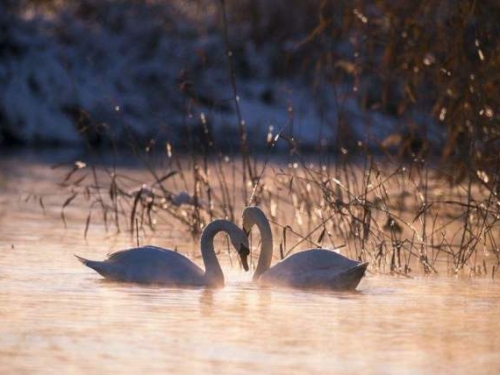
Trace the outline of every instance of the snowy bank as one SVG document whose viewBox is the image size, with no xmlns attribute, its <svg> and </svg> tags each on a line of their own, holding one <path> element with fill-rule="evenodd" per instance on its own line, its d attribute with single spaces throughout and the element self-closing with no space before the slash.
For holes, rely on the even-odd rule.
<svg viewBox="0 0 500 375">
<path fill-rule="evenodd" d="M 124 1 L 104 2 L 88 1 L 62 9 L 54 14 L 0 12 L 0 24 L 5 32 L 0 35 L 0 143 L 43 144 L 62 144 L 105 143 L 111 140 L 118 143 L 145 142 L 151 139 L 187 146 L 191 138 L 202 137 L 207 128 L 218 145 L 238 145 L 238 121 L 234 104 L 223 33 L 213 11 L 207 11 L 203 17 L 184 6 L 138 3 Z M 415 127 L 425 130 L 423 136 L 439 146 L 445 136 L 430 117 L 415 114 L 404 117 L 395 117 L 376 111 L 363 110 L 360 103 L 358 88 L 346 84 L 335 86 L 325 82 L 312 85 L 299 75 L 278 75 L 270 69 L 276 56 L 275 48 L 285 48 L 286 44 L 273 47 L 272 43 L 258 45 L 242 36 L 244 25 L 240 25 L 235 38 L 231 39 L 241 114 L 250 134 L 249 140 L 256 146 L 265 146 L 268 135 L 281 131 L 308 147 L 337 145 L 340 134 L 347 145 L 361 142 L 375 147 L 395 132 L 401 134 L 412 132 Z"/>
</svg>

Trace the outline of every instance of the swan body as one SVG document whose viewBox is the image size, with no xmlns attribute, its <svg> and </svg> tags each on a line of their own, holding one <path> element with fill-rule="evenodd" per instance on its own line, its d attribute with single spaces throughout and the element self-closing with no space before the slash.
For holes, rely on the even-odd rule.
<svg viewBox="0 0 500 375">
<path fill-rule="evenodd" d="M 271 268 L 273 242 L 271 228 L 265 215 L 258 207 L 247 207 L 243 213 L 243 228 L 245 232 L 249 233 L 254 224 L 260 229 L 262 240 L 262 246 L 253 280 L 264 286 L 276 286 L 308 289 L 355 290 L 365 273 L 368 263 L 358 262 L 343 256 L 332 250 L 318 249 L 305 250 L 294 254 L 281 261 Z"/>
<path fill-rule="evenodd" d="M 147 284 L 159 284 L 174 287 L 220 287 L 224 285 L 224 276 L 213 247 L 213 240 L 216 234 L 223 231 L 228 233 L 232 244 L 237 250 L 245 269 L 248 269 L 246 258 L 249 252 L 247 235 L 234 224 L 226 220 L 216 220 L 206 226 L 202 234 L 200 242 L 202 255 L 205 266 L 205 272 L 189 259 L 175 251 L 154 246 L 147 246 L 129 249 L 112 253 L 105 261 L 93 261 L 76 256 L 82 263 L 93 269 L 105 278 L 109 280 Z"/>
<path fill-rule="evenodd" d="M 357 286 L 364 275 L 368 264 L 354 261 L 347 258 L 331 250 L 317 249 L 310 249 L 291 255 L 268 270 L 261 275 L 258 281 L 260 285 L 269 286 L 285 286 L 304 289 L 322 289 L 345 290 L 354 290 Z"/>
</svg>

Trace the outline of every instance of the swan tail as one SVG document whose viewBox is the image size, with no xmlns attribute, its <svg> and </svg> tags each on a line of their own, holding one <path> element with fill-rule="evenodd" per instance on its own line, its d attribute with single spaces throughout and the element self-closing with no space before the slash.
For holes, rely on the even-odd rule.
<svg viewBox="0 0 500 375">
<path fill-rule="evenodd" d="M 92 262 L 90 260 L 86 259 L 75 254 L 73 254 L 82 264 L 87 265 L 88 262 Z"/>
<path fill-rule="evenodd" d="M 112 268 L 113 268 L 111 265 L 106 262 L 89 260 L 79 256 L 75 255 L 74 255 L 78 260 L 86 266 L 92 269 L 101 275 L 105 277 L 107 277 L 111 276 L 113 272 Z"/>
<path fill-rule="evenodd" d="M 344 290 L 355 290 L 358 285 L 365 274 L 366 270 L 369 264 L 365 262 L 366 263 L 361 263 L 343 272 L 337 276 L 331 285 L 333 286 L 333 289 Z"/>
</svg>

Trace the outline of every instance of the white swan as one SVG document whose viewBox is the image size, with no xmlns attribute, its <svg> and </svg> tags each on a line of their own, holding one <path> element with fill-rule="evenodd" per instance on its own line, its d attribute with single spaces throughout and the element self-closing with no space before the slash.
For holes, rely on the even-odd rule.
<svg viewBox="0 0 500 375">
<path fill-rule="evenodd" d="M 91 268 L 106 278 L 110 280 L 148 284 L 160 284 L 175 287 L 220 287 L 224 285 L 224 276 L 214 249 L 213 241 L 216 234 L 223 231 L 229 234 L 231 242 L 238 252 L 244 268 L 248 270 L 247 257 L 249 253 L 247 235 L 237 226 L 228 220 L 215 220 L 206 226 L 202 234 L 200 242 L 202 255 L 205 268 L 205 272 L 194 263 L 184 256 L 174 251 L 153 246 L 147 246 L 125 250 L 113 253 L 105 261 L 93 261 L 76 256 L 82 263 Z"/>
<path fill-rule="evenodd" d="M 246 207 L 243 213 L 243 229 L 248 235 L 254 224 L 258 226 L 261 236 L 262 244 L 257 266 L 253 277 L 253 281 L 265 286 L 279 286 L 306 289 L 354 290 L 364 275 L 368 264 L 351 260 L 331 250 L 313 249 L 298 252 L 277 263 L 274 267 L 270 268 L 273 250 L 273 243 L 272 232 L 267 217 L 258 207 Z"/>
</svg>

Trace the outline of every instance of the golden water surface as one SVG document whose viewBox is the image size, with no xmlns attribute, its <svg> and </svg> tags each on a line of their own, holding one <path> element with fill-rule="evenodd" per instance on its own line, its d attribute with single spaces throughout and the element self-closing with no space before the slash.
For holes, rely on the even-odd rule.
<svg viewBox="0 0 500 375">
<path fill-rule="evenodd" d="M 102 374 L 106 373 L 139 374 L 358 374 L 421 374 L 442 373 L 465 374 L 500 374 L 500 283 L 490 278 L 454 278 L 446 276 L 403 278 L 368 274 L 355 293 L 317 292 L 259 289 L 224 252 L 221 257 L 226 275 L 226 287 L 219 290 L 181 290 L 103 282 L 100 276 L 76 261 L 74 254 L 96 259 L 103 259 L 106 253 L 130 246 L 134 243 L 127 235 L 113 235 L 93 226 L 85 240 L 83 235 L 86 213 L 68 209 L 66 229 L 59 215 L 60 207 L 45 202 L 45 215 L 34 197 L 25 202 L 28 193 L 35 191 L 55 192 L 53 172 L 44 162 L 7 160 L 2 163 L 0 180 L 0 374 Z M 178 246 L 178 250 L 193 257 L 198 246 L 181 226 L 147 240 L 165 247 Z"/>
</svg>

